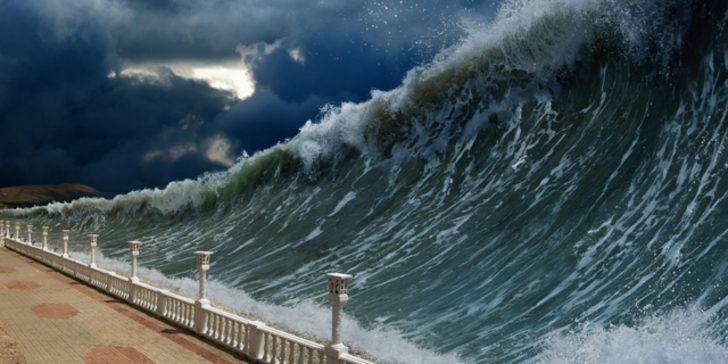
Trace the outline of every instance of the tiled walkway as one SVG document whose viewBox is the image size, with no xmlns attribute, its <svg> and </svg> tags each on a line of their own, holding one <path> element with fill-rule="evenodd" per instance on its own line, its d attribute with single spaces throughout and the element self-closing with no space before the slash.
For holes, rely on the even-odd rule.
<svg viewBox="0 0 728 364">
<path fill-rule="evenodd" d="M 0 325 L 8 335 L 14 339 L 28 363 L 237 363 L 243 360 L 203 341 L 186 331 L 173 327 L 118 300 L 93 289 L 24 256 L 0 246 Z"/>
</svg>

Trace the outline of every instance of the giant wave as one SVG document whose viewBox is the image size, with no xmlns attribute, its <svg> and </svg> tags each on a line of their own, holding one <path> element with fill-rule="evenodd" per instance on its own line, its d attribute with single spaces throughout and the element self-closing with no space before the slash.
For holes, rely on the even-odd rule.
<svg viewBox="0 0 728 364">
<path fill-rule="evenodd" d="M 143 240 L 140 265 L 156 269 L 146 273 L 185 289 L 194 275 L 191 250 L 215 250 L 210 276 L 223 303 L 313 335 L 326 336 L 327 313 L 321 287 L 324 271 L 354 273 L 343 338 L 386 361 L 547 362 L 679 362 L 728 360 L 728 280 L 728 155 L 728 62 L 726 1 L 526 0 L 505 2 L 493 24 L 471 28 L 460 43 L 444 51 L 430 63 L 411 70 L 397 89 L 373 92 L 370 101 L 328 107 L 319 120 L 307 123 L 296 137 L 252 156 L 242 156 L 232 169 L 172 183 L 164 189 L 136 191 L 110 199 L 86 199 L 17 211 L 34 224 L 74 230 L 77 251 L 83 251 L 82 234 L 94 232 L 101 234 L 101 249 L 109 264 L 125 265 L 127 240 Z M 667 345 L 675 350 L 654 350 Z"/>
</svg>

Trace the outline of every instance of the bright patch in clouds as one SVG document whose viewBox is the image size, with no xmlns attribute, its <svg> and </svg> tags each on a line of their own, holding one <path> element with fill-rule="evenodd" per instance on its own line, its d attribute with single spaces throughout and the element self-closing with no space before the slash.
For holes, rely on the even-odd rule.
<svg viewBox="0 0 728 364">
<path fill-rule="evenodd" d="M 178 61 L 170 63 L 149 63 L 131 64 L 125 65 L 119 75 L 129 77 L 133 76 L 152 81 L 156 79 L 160 79 L 163 72 L 167 70 L 182 78 L 198 80 L 206 82 L 210 87 L 231 92 L 237 98 L 242 100 L 251 96 L 255 90 L 247 69 L 240 60 L 218 63 L 209 63 L 185 61 Z M 110 73 L 109 78 L 120 76 L 115 73 Z"/>
<path fill-rule="evenodd" d="M 150 150 L 143 156 L 142 161 L 146 162 L 150 162 L 156 159 L 162 159 L 173 162 L 186 155 L 193 154 L 199 154 L 211 161 L 216 162 L 229 167 L 233 165 L 235 160 L 232 154 L 232 143 L 223 136 L 218 135 L 208 138 L 200 143 L 188 142 L 183 142 L 166 149 L 156 149 Z"/>
</svg>

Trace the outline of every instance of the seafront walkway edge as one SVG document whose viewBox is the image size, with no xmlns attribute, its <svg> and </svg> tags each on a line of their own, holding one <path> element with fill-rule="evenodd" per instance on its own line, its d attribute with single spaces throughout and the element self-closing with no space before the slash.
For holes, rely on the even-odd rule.
<svg viewBox="0 0 728 364">
<path fill-rule="evenodd" d="M 20 223 L 15 222 L 15 232 L 10 231 L 10 221 L 0 221 L 0 240 L 7 248 L 40 262 L 70 277 L 105 292 L 177 326 L 191 331 L 238 354 L 260 363 L 293 364 L 367 364 L 374 363 L 351 354 L 341 340 L 340 327 L 343 304 L 348 300 L 347 289 L 351 275 L 335 273 L 327 274 L 329 292 L 327 296 L 332 305 L 332 337 L 328 344 L 324 345 L 269 326 L 263 322 L 251 320 L 212 306 L 206 295 L 206 277 L 212 252 L 202 251 L 195 252 L 199 277 L 199 296 L 196 300 L 141 282 L 137 276 L 136 259 L 139 254 L 140 241 L 130 241 L 129 246 L 132 263 L 132 274 L 128 277 L 97 267 L 95 261 L 95 250 L 98 245 L 98 234 L 89 234 L 90 261 L 86 263 L 70 258 L 67 249 L 69 230 L 62 230 L 63 251 L 59 253 L 49 250 L 47 242 L 48 228 L 43 226 L 42 242 L 34 243 L 32 239 L 32 225 L 27 225 L 25 240 L 20 238 Z"/>
</svg>

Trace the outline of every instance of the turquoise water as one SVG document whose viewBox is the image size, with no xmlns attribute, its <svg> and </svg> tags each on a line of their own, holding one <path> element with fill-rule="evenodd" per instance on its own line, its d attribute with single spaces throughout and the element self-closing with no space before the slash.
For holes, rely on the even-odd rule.
<svg viewBox="0 0 728 364">
<path fill-rule="evenodd" d="M 84 234 L 98 233 L 105 264 L 127 269 L 127 240 L 141 240 L 143 273 L 195 294 L 194 250 L 213 250 L 210 295 L 239 310 L 256 314 L 306 334 L 329 337 L 324 272 L 353 273 L 343 340 L 390 362 L 728 362 L 728 235 L 728 59 L 725 2 L 645 1 L 515 1 L 505 5 L 492 25 L 471 29 L 467 38 L 426 65 L 413 69 L 397 90 L 375 91 L 366 103 L 335 106 L 314 123 L 307 124 L 295 138 L 240 161 L 228 171 L 170 184 L 166 189 L 136 191 L 107 200 L 87 199 L 18 211 L 8 218 L 73 230 L 73 249 L 80 258 L 86 250 Z"/>
</svg>

